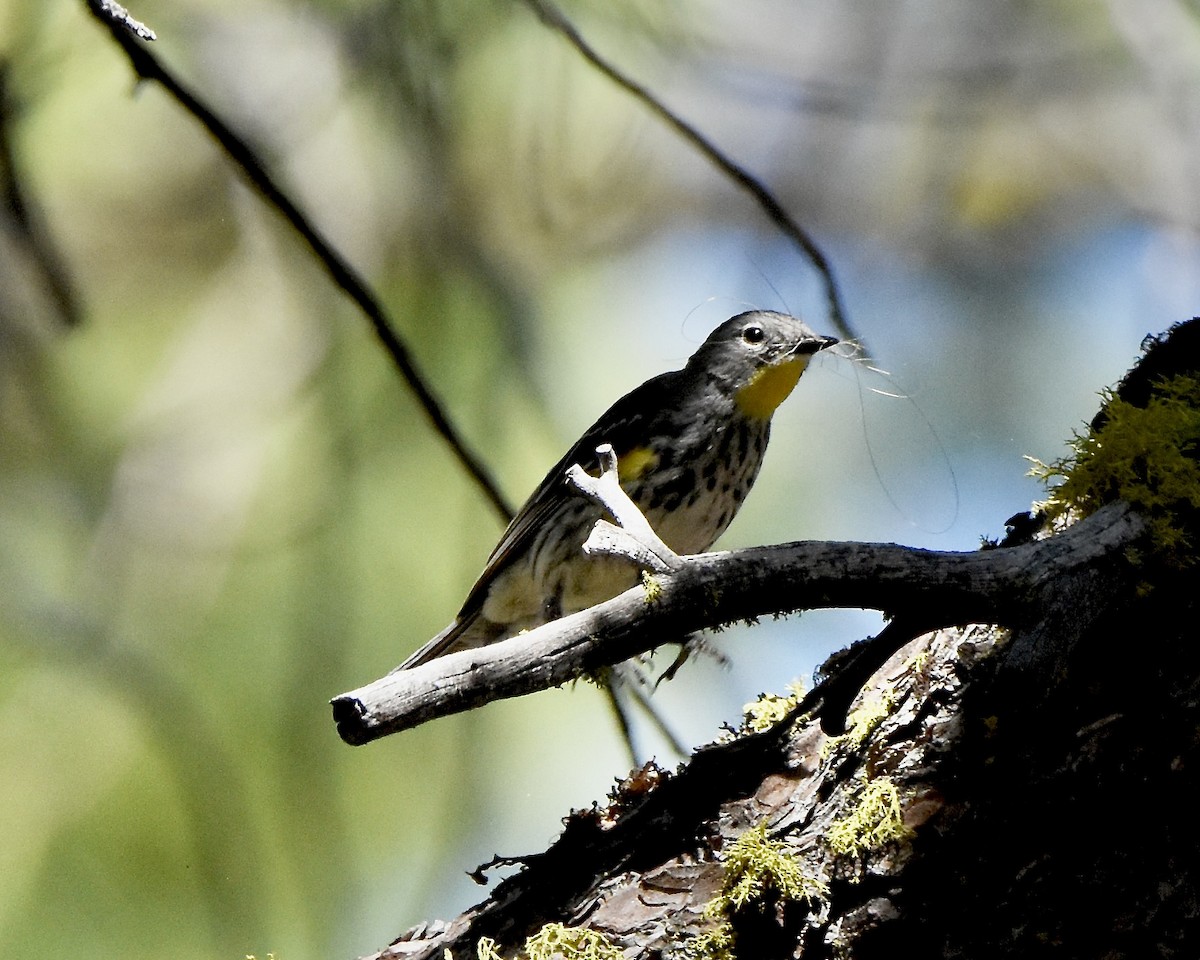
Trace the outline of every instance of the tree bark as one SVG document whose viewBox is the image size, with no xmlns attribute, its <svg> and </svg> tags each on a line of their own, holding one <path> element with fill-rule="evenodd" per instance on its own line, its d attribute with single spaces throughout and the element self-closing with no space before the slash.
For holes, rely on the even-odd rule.
<svg viewBox="0 0 1200 960">
<path fill-rule="evenodd" d="M 607 804 L 570 816 L 559 840 L 495 889 L 490 899 L 448 923 L 416 928 L 374 957 L 473 957 L 485 936 L 507 957 L 548 922 L 602 932 L 627 957 L 788 957 L 1193 956 L 1200 931 L 1200 781 L 1200 646 L 1196 641 L 1196 563 L 1158 563 L 1151 543 L 1134 554 L 1127 539 L 1080 564 L 1062 564 L 1045 578 L 1038 601 L 1014 618 L 1001 609 L 984 623 L 915 636 L 892 654 L 858 692 L 841 736 L 827 716 L 810 712 L 822 687 L 799 703 L 776 704 L 786 716 L 702 749 L 675 775 L 649 767 L 627 780 Z M 1200 323 L 1193 320 L 1153 346 L 1121 389 L 1146 403 L 1163 373 L 1195 372 Z M 830 666 L 827 685 L 865 661 L 860 650 Z M 1175 519 L 1187 533 L 1200 529 L 1195 506 L 1183 505 Z M 1129 522 L 1130 510 L 1116 505 L 1090 522 Z M 1183 445 L 1194 465 L 1200 436 Z"/>
</svg>

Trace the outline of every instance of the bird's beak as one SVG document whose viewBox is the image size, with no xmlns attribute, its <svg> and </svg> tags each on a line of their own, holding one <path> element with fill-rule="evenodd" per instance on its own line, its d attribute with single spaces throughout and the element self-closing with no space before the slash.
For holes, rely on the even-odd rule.
<svg viewBox="0 0 1200 960">
<path fill-rule="evenodd" d="M 835 345 L 840 342 L 838 338 L 825 336 L 810 337 L 800 341 L 792 351 L 793 355 L 811 355 L 822 350 Z"/>
</svg>

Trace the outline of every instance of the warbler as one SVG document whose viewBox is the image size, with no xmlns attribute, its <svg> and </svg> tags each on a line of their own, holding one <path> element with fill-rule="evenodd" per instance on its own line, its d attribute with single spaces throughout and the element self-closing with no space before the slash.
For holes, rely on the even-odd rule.
<svg viewBox="0 0 1200 960">
<path fill-rule="evenodd" d="M 580 548 L 604 510 L 571 488 L 564 479 L 567 468 L 576 462 L 595 476 L 599 471 L 597 445 L 611 443 L 617 456 L 619 483 L 659 536 L 674 552 L 684 555 L 707 551 L 734 518 L 757 476 L 768 441 L 771 418 L 778 405 L 790 394 L 814 353 L 838 343 L 835 338 L 818 335 L 797 318 L 773 311 L 750 311 L 735 316 L 717 327 L 681 369 L 656 376 L 617 401 L 593 424 L 550 471 L 511 521 L 452 623 L 395 669 L 406 669 L 454 651 L 488 644 L 614 597 L 638 582 L 639 574 L 629 563 L 610 557 L 588 557 Z"/>
</svg>

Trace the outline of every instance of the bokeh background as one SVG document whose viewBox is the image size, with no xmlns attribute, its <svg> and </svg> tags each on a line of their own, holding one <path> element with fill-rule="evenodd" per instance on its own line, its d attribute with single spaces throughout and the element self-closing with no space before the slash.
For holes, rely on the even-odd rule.
<svg viewBox="0 0 1200 960">
<path fill-rule="evenodd" d="M 72 327 L 22 241 L 10 203 L 0 230 L 0 956 L 48 956 L 340 958 L 372 951 L 421 918 L 451 915 L 486 895 L 464 873 L 494 855 L 538 852 L 556 835 L 563 814 L 601 798 L 629 763 L 601 693 L 583 686 L 491 706 L 354 750 L 336 739 L 326 700 L 384 672 L 449 620 L 501 527 L 434 433 L 358 314 L 192 120 L 156 86 L 135 87 L 125 58 L 77 0 L 0 0 L 10 165 L 66 268 L 80 311 Z M 871 0 L 850 4 L 820 0 L 605 0 L 565 8 L 592 42 L 764 180 L 823 246 L 843 286 L 851 321 L 883 373 L 825 354 L 780 412 L 761 481 L 722 545 L 836 537 L 970 550 L 1040 494 L 1021 457 L 1055 458 L 1134 358 L 1140 339 L 1196 312 L 1200 291 L 1200 16 L 1195 0 Z M 483 0 L 136 0 L 131 12 L 159 32 L 155 51 L 254 143 L 303 207 L 376 287 L 437 393 L 515 502 L 606 404 L 647 377 L 680 364 L 717 322 L 750 306 L 791 310 L 828 331 L 818 277 L 743 195 L 518 4 Z M 653 699 L 689 744 L 710 740 L 757 694 L 808 676 L 825 654 L 876 629 L 878 617 L 857 611 L 810 614 L 714 637 L 727 662 L 701 658 Z M 677 761 L 644 724 L 640 747 L 669 765 Z"/>
</svg>

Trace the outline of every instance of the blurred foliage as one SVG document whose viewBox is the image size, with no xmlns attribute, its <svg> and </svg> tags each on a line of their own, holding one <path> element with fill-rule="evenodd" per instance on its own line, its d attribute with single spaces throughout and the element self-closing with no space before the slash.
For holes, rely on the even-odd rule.
<svg viewBox="0 0 1200 960">
<path fill-rule="evenodd" d="M 378 948 L 411 922 L 460 909 L 481 895 L 462 874 L 493 854 L 539 850 L 570 805 L 584 806 L 625 770 L 623 751 L 596 692 L 580 688 L 494 706 L 353 751 L 335 739 L 326 699 L 383 673 L 448 620 L 499 531 L 356 314 L 197 127 L 159 88 L 135 88 L 125 60 L 77 0 L 0 0 L 0 48 L 11 106 L 3 118 L 17 175 L 68 270 L 83 312 L 80 327 L 68 330 L 6 208 L 0 226 L 0 954 L 19 957 L 77 951 L 136 957 L 347 957 Z M 760 485 L 725 543 L 820 537 L 883 539 L 968 549 L 1037 494 L 1020 456 L 1052 457 L 1133 358 L 1142 335 L 1196 310 L 1200 29 L 1194 6 L 1136 0 L 964 3 L 580 2 L 568 8 L 592 42 L 767 181 L 834 260 L 859 329 L 890 379 L 844 360 L 822 359 L 781 412 Z M 819 286 L 789 246 L 764 228 L 755 209 L 516 4 L 467 0 L 139 0 L 130 11 L 159 33 L 155 51 L 250 139 L 327 234 L 374 284 L 439 395 L 515 501 L 527 492 L 568 441 L 624 390 L 682 360 L 715 322 L 748 306 L 793 308 L 821 327 Z M 867 619 L 810 617 L 720 636 L 733 665 L 693 664 L 655 699 L 692 742 L 711 737 L 762 689 L 780 690 L 828 650 L 872 628 Z"/>
</svg>

